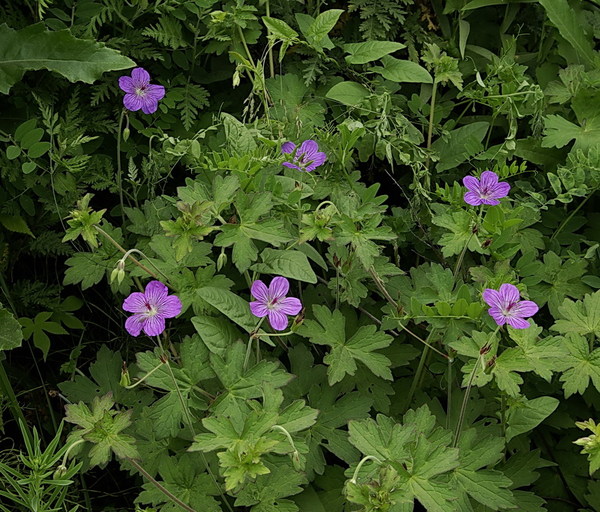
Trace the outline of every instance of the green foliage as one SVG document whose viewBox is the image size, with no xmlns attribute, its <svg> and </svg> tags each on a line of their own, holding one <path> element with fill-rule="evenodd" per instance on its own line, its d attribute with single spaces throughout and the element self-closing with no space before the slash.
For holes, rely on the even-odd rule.
<svg viewBox="0 0 600 512">
<path fill-rule="evenodd" d="M 74 38 L 68 30 L 52 32 L 45 30 L 43 23 L 38 23 L 17 31 L 4 24 L 0 27 L 0 45 L 5 49 L 0 59 L 0 92 L 7 94 L 12 86 L 21 79 L 25 71 L 45 69 L 57 72 L 72 82 L 79 81 L 91 83 L 107 71 L 127 69 L 134 66 L 134 62 L 126 57 L 100 43 L 95 43 Z"/>
<path fill-rule="evenodd" d="M 28 3 L 9 1 L 0 6 L 0 83 L 3 118 L 0 122 L 0 350 L 7 350 L 0 374 L 5 436 L 15 439 L 13 416 L 39 425 L 23 442 L 30 456 L 2 453 L 1 510 L 115 509 L 134 502 L 140 511 L 319 512 L 498 511 L 564 512 L 599 509 L 597 418 L 600 387 L 600 234 L 597 207 L 600 179 L 598 45 L 600 18 L 598 3 L 566 0 L 530 2 L 352 0 L 348 2 L 216 0 L 142 2 L 46 0 Z M 129 335 L 123 300 L 158 279 L 183 303 L 160 336 Z M 525 329 L 496 325 L 482 294 L 510 283 L 540 307 Z M 255 279 L 269 284 L 277 275 L 290 281 L 286 296 L 300 300 L 301 310 L 278 332 L 271 323 L 281 298 L 270 297 L 267 317 L 256 318 L 249 305 Z M 118 79 L 135 65 L 145 68 L 166 93 L 153 114 L 124 109 Z M 491 170 L 511 188 L 496 205 L 466 203 L 463 179 Z M 327 159 L 310 173 L 288 167 L 306 139 L 315 141 Z M 51 439 L 64 402 L 71 432 L 51 442 L 53 457 L 45 459 L 37 431 Z M 26 339 L 43 352 L 35 365 Z M 162 306 L 138 302 L 148 317 Z M 67 471 L 58 459 L 79 458 Z M 282 143 L 295 143 L 295 152 L 282 154 Z M 79 470 L 83 485 L 70 485 Z"/>
</svg>

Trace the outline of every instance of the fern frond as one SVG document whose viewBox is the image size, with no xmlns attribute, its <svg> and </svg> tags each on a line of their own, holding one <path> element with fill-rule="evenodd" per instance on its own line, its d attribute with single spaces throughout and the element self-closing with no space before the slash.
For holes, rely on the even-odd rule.
<svg viewBox="0 0 600 512">
<path fill-rule="evenodd" d="M 161 17 L 157 25 L 147 27 L 142 32 L 143 35 L 153 38 L 162 45 L 167 46 L 173 49 L 177 49 L 186 45 L 182 32 L 182 27 L 180 21 L 173 17 Z"/>
</svg>

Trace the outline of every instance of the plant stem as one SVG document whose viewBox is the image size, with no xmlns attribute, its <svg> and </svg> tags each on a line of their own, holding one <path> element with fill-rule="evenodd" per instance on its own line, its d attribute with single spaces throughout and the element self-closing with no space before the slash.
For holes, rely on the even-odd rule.
<svg viewBox="0 0 600 512">
<path fill-rule="evenodd" d="M 121 215 L 123 224 L 125 220 L 124 207 L 123 191 L 122 186 L 122 179 L 121 150 L 121 142 L 123 123 L 124 117 L 126 113 L 126 109 L 122 109 L 119 120 L 117 142 L 117 185 L 119 192 L 119 198 L 121 211 Z"/>
<path fill-rule="evenodd" d="M 133 459 L 127 458 L 128 461 L 149 481 L 159 490 L 168 497 L 175 503 L 181 507 L 185 510 L 189 512 L 198 512 L 191 507 L 180 500 L 160 483 L 155 479 L 141 466 Z"/>
<path fill-rule="evenodd" d="M 158 276 L 135 258 L 129 254 L 127 255 L 128 251 L 125 249 L 105 231 L 97 225 L 94 225 L 94 228 L 101 234 L 105 237 L 121 252 L 127 256 L 127 258 L 151 276 L 158 280 L 160 280 Z M 170 285 L 164 283 L 168 286 Z"/>
<path fill-rule="evenodd" d="M 272 78 L 275 76 L 274 63 L 273 57 L 272 46 L 271 42 L 269 40 L 268 47 L 268 56 L 269 60 L 270 76 Z M 270 0 L 266 0 L 266 16 L 270 18 Z"/>
<path fill-rule="evenodd" d="M 358 464 L 353 474 L 353 476 L 351 480 L 352 483 L 356 484 L 358 474 L 361 468 L 364 463 L 370 460 L 374 460 L 376 462 L 381 465 L 383 463 L 382 462 L 378 457 L 369 455 L 370 456 L 365 456 Z"/>
<path fill-rule="evenodd" d="M 558 229 L 554 232 L 550 238 L 550 241 L 553 241 L 564 228 L 567 224 L 573 217 L 591 197 L 595 193 L 597 189 L 593 189 L 584 199 L 573 211 L 561 224 Z"/>
<path fill-rule="evenodd" d="M 8 402 L 8 406 L 16 422 L 20 419 L 23 424 L 23 428 L 31 442 L 32 439 L 32 434 L 28 426 L 28 424 L 21 409 L 9 379 L 7 375 L 2 361 L 0 361 L 0 394 L 6 397 Z"/>
<path fill-rule="evenodd" d="M 461 432 L 469 396 L 476 372 L 481 361 L 483 356 L 479 355 L 475 363 L 468 382 L 464 397 L 462 402 L 456 429 L 454 438 L 453 447 L 457 446 L 460 436 Z"/>
</svg>

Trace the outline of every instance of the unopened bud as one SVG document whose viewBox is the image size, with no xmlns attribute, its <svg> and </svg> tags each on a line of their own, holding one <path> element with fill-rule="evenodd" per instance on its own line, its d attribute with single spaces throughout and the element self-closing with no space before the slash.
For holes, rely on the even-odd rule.
<svg viewBox="0 0 600 512">
<path fill-rule="evenodd" d="M 480 350 L 480 355 L 484 355 L 488 353 L 491 349 L 491 345 L 489 344 L 485 344 Z"/>
<path fill-rule="evenodd" d="M 122 136 L 124 141 L 127 141 L 130 135 L 130 131 L 129 127 L 125 127 L 123 131 L 123 135 Z"/>
<path fill-rule="evenodd" d="M 302 470 L 302 466 L 299 452 L 296 450 L 292 453 L 291 457 L 293 466 L 297 471 L 301 471 Z"/>
<path fill-rule="evenodd" d="M 121 374 L 120 385 L 124 387 L 127 387 L 131 385 L 131 381 L 127 366 L 125 362 L 123 362 Z"/>
<path fill-rule="evenodd" d="M 291 330 L 292 332 L 296 332 L 297 330 L 303 322 L 305 317 L 305 310 L 304 307 L 301 311 L 294 319 L 291 326 Z"/>
<path fill-rule="evenodd" d="M 66 466 L 62 465 L 57 466 L 59 467 L 54 471 L 52 479 L 56 480 L 60 479 L 66 474 L 67 470 Z"/>
<path fill-rule="evenodd" d="M 233 88 L 237 87 L 240 83 L 240 74 L 238 70 L 237 69 L 234 73 L 232 80 L 232 86 Z"/>
<path fill-rule="evenodd" d="M 485 374 L 490 374 L 494 367 L 496 363 L 496 356 L 493 356 L 487 363 L 485 368 L 484 371 Z"/>
<path fill-rule="evenodd" d="M 223 250 L 219 255 L 217 261 L 217 271 L 220 271 L 227 262 L 227 255 Z"/>
</svg>

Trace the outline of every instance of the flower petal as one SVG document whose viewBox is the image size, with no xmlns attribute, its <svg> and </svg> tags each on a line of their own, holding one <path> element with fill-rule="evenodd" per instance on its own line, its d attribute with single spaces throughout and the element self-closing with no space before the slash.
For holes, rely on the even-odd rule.
<svg viewBox="0 0 600 512">
<path fill-rule="evenodd" d="M 266 304 L 269 300 L 268 289 L 266 285 L 260 280 L 257 280 L 252 283 L 251 292 L 252 296 L 262 303 Z"/>
<path fill-rule="evenodd" d="M 309 172 L 313 171 L 316 168 L 320 166 L 325 162 L 327 157 L 325 153 L 321 152 L 316 152 L 312 158 L 312 162 L 306 167 L 306 171 Z"/>
<path fill-rule="evenodd" d="M 539 311 L 539 307 L 536 303 L 532 301 L 525 300 L 519 302 L 513 307 L 513 311 L 516 316 L 523 317 L 530 317 L 534 315 Z"/>
<path fill-rule="evenodd" d="M 488 305 L 497 307 L 502 308 L 504 304 L 500 295 L 498 291 L 489 288 L 485 289 L 482 295 L 484 300 Z"/>
<path fill-rule="evenodd" d="M 500 308 L 493 306 L 487 311 L 494 320 L 496 324 L 500 326 L 505 324 L 507 320 L 506 316 L 501 312 Z"/>
<path fill-rule="evenodd" d="M 145 295 L 148 302 L 150 304 L 153 306 L 158 307 L 167 296 L 168 294 L 168 289 L 166 285 L 159 281 L 153 280 L 147 284 L 145 291 Z"/>
<path fill-rule="evenodd" d="M 158 314 L 165 318 L 171 318 L 175 317 L 181 313 L 182 307 L 182 303 L 180 299 L 175 295 L 171 295 L 162 299 L 161 303 L 158 306 Z"/>
<path fill-rule="evenodd" d="M 143 328 L 144 332 L 149 336 L 157 336 L 161 334 L 165 329 L 165 319 L 159 314 L 146 318 Z"/>
<path fill-rule="evenodd" d="M 265 303 L 257 301 L 253 301 L 249 303 L 249 304 L 251 312 L 253 315 L 259 318 L 265 317 L 268 313 L 269 311 L 267 308 Z"/>
<path fill-rule="evenodd" d="M 467 204 L 469 204 L 475 206 L 481 205 L 483 201 L 482 200 L 478 194 L 470 191 L 466 193 L 465 192 L 464 199 Z"/>
<path fill-rule="evenodd" d="M 516 317 L 509 317 L 507 320 L 508 325 L 516 329 L 525 329 L 529 327 L 530 325 L 529 321 L 522 319 L 524 318 Z"/>
<path fill-rule="evenodd" d="M 280 331 L 284 330 L 288 324 L 288 318 L 285 314 L 275 310 L 270 310 L 268 313 L 269 322 L 273 329 Z"/>
<path fill-rule="evenodd" d="M 481 188 L 491 189 L 498 184 L 498 176 L 495 172 L 491 171 L 484 171 L 480 177 L 480 184 Z"/>
<path fill-rule="evenodd" d="M 290 141 L 289 141 L 282 144 L 281 149 L 282 154 L 289 154 L 293 152 L 296 147 L 296 144 Z"/>
<path fill-rule="evenodd" d="M 136 87 L 139 87 L 143 85 L 148 85 L 150 81 L 150 76 L 148 72 L 143 68 L 139 67 L 132 70 L 131 76 Z"/>
<path fill-rule="evenodd" d="M 124 92 L 131 93 L 135 93 L 135 86 L 133 82 L 133 79 L 129 76 L 123 76 L 118 79 L 119 86 Z"/>
<path fill-rule="evenodd" d="M 277 310 L 287 315 L 291 315 L 295 316 L 301 311 L 302 307 L 302 303 L 298 298 L 292 297 L 285 297 L 277 302 Z"/>
<path fill-rule="evenodd" d="M 133 292 L 125 299 L 123 303 L 122 308 L 126 311 L 134 313 L 143 313 L 147 312 L 146 301 L 146 297 L 143 293 L 139 292 Z"/>
<path fill-rule="evenodd" d="M 472 176 L 465 176 L 462 181 L 464 186 L 470 191 L 473 192 L 478 193 L 480 189 L 480 184 L 478 179 Z"/>
<path fill-rule="evenodd" d="M 269 286 L 269 291 L 268 295 L 270 300 L 279 299 L 285 297 L 289 290 L 289 281 L 284 277 L 274 277 Z"/>
<path fill-rule="evenodd" d="M 318 151 L 319 148 L 317 142 L 309 139 L 303 142 L 298 150 L 297 155 L 298 156 L 306 155 L 307 159 L 304 161 L 312 160 L 314 156 Z"/>
<path fill-rule="evenodd" d="M 155 112 L 157 110 L 158 106 L 158 101 L 154 100 L 155 99 L 148 97 L 146 97 L 142 99 L 142 112 L 146 114 L 151 114 Z"/>
<path fill-rule="evenodd" d="M 510 184 L 506 182 L 499 182 L 498 184 L 493 187 L 492 192 L 493 197 L 497 199 L 502 198 L 507 196 L 511 188 Z"/>
<path fill-rule="evenodd" d="M 302 171 L 303 171 L 303 169 L 297 165 L 293 163 L 287 162 L 283 162 L 282 165 L 287 166 L 285 167 L 296 169 Z"/>
<path fill-rule="evenodd" d="M 145 93 L 146 91 L 146 98 L 151 98 L 156 101 L 163 99 L 165 95 L 165 87 L 161 85 L 149 84 L 146 88 Z"/>
<path fill-rule="evenodd" d="M 484 204 L 492 206 L 500 204 L 500 203 L 501 202 L 496 199 L 487 198 L 485 199 L 481 199 L 481 203 Z"/>
<path fill-rule="evenodd" d="M 125 327 L 129 334 L 135 337 L 139 335 L 144 325 L 145 321 L 145 317 L 141 315 L 134 315 L 129 317 L 128 317 L 125 323 Z"/>
<path fill-rule="evenodd" d="M 503 303 L 507 306 L 511 304 L 517 303 L 520 299 L 520 293 L 517 287 L 508 283 L 506 283 L 500 286 L 499 293 Z"/>
<path fill-rule="evenodd" d="M 123 99 L 123 103 L 126 108 L 131 111 L 139 111 L 142 106 L 142 100 L 137 94 L 127 93 Z"/>
</svg>

